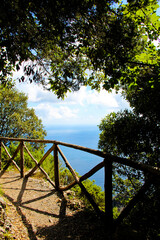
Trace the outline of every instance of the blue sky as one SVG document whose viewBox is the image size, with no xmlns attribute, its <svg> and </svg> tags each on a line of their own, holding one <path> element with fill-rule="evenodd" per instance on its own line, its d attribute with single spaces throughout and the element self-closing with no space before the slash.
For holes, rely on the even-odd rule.
<svg viewBox="0 0 160 240">
<path fill-rule="evenodd" d="M 21 91 L 25 92 L 28 96 L 28 106 L 34 108 L 37 116 L 42 119 L 43 124 L 45 127 L 49 127 L 57 125 L 98 125 L 103 118 L 109 113 L 114 111 L 118 111 L 129 107 L 128 103 L 118 94 L 114 93 L 109 93 L 104 90 L 99 92 L 92 90 L 88 87 L 83 87 L 78 91 L 73 93 L 69 93 L 64 100 L 57 99 L 54 93 L 49 91 L 43 90 L 42 86 L 37 85 L 32 83 L 33 84 L 27 83 L 17 83 L 17 88 Z"/>
</svg>

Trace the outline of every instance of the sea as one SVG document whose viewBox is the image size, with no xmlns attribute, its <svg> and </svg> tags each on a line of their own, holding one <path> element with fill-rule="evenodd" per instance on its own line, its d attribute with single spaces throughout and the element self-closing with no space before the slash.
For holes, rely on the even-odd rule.
<svg viewBox="0 0 160 240">
<path fill-rule="evenodd" d="M 73 144 L 90 148 L 98 150 L 98 146 L 99 136 L 100 132 L 98 126 L 56 126 L 52 127 L 46 128 L 47 134 L 46 139 L 51 140 L 55 140 L 67 143 Z M 81 177 L 83 175 L 103 160 L 102 158 L 82 151 L 70 148 L 63 146 L 59 145 L 60 148 L 74 170 L 80 174 Z M 104 190 L 104 170 L 103 168 L 97 172 L 91 177 L 88 179 L 93 180 L 94 180 L 94 184 L 98 185 L 99 186 Z M 48 144 L 47 148 L 51 147 Z M 62 159 L 59 160 L 63 163 Z M 66 164 L 62 164 L 63 167 Z"/>
</svg>

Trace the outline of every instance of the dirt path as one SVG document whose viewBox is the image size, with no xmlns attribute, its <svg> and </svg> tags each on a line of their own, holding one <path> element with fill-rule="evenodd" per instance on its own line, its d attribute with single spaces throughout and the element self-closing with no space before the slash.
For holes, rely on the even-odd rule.
<svg viewBox="0 0 160 240">
<path fill-rule="evenodd" d="M 37 179 L 33 178 L 23 179 L 20 178 L 18 173 L 12 172 L 6 172 L 0 179 L 1 188 L 4 192 L 4 196 L 7 200 L 8 206 L 8 215 L 11 221 L 12 225 L 12 231 L 14 236 L 16 240 L 43 240 L 41 239 L 50 240 L 55 240 L 53 239 L 62 240 L 72 239 L 75 240 L 104 239 L 104 237 L 101 224 L 96 217 L 83 211 L 71 211 L 67 206 L 67 201 L 65 197 L 55 191 L 49 183 L 42 179 Z"/>
</svg>

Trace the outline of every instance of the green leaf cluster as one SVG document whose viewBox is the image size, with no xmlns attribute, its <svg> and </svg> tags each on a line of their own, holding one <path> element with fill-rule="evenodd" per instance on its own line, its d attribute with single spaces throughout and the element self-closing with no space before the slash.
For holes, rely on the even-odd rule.
<svg viewBox="0 0 160 240">
<path fill-rule="evenodd" d="M 129 14 L 139 25 L 142 32 L 141 38 L 139 39 L 141 43 L 135 52 L 132 59 L 125 66 L 120 72 L 119 76 L 117 75 L 118 82 L 116 86 L 117 90 L 121 90 L 123 96 L 130 104 L 131 109 L 109 114 L 102 120 L 99 126 L 101 131 L 99 143 L 99 148 L 114 155 L 131 159 L 131 160 L 147 164 L 158 167 L 160 166 L 160 150 L 159 146 L 160 136 L 160 115 L 159 111 L 160 99 L 159 91 L 160 85 L 159 71 L 160 61 L 159 42 L 158 38 L 159 34 L 159 18 L 156 14 L 156 4 L 147 5 L 142 9 L 140 5 L 142 1 L 137 2 L 131 1 L 125 11 L 127 16 Z M 159 186 L 154 183 L 146 192 L 143 200 L 139 202 L 129 215 L 127 223 L 139 231 L 143 231 L 148 239 L 157 239 L 159 233 L 158 206 L 159 202 L 158 198 L 159 192 Z M 118 207 L 124 207 L 127 203 L 137 192 L 142 185 L 150 176 L 134 169 L 129 167 L 125 167 L 119 164 L 115 164 L 113 169 L 115 201 Z M 158 47 L 154 45 L 153 40 L 158 39 Z M 137 11 L 135 16 L 132 15 L 132 9 Z"/>
<path fill-rule="evenodd" d="M 83 184 L 92 197 L 95 201 L 96 202 L 100 209 L 104 211 L 105 207 L 104 191 L 102 191 L 102 189 L 100 186 L 96 185 L 94 180 L 86 179 L 88 180 L 83 181 Z M 67 185 L 73 181 L 74 181 L 74 179 L 71 173 L 68 169 L 61 166 L 60 173 L 61 184 L 63 185 Z M 91 209 L 92 209 L 92 207 L 90 203 L 88 201 L 84 194 L 81 190 L 81 188 L 77 185 L 76 185 L 71 189 L 75 192 L 75 196 L 82 201 L 86 208 Z M 79 176 L 78 172 L 77 174 L 76 172 L 77 176 Z"/>
<path fill-rule="evenodd" d="M 131 109 L 109 114 L 102 120 L 99 126 L 101 131 L 99 143 L 99 148 L 107 152 L 117 156 L 129 158 L 134 161 L 139 162 L 158 167 L 160 166 L 160 150 L 159 146 L 160 136 L 160 121 L 159 106 L 160 102 L 159 91 L 160 84 L 159 75 L 159 52 L 153 44 L 148 43 L 148 49 L 143 54 L 137 55 L 142 62 L 140 66 L 135 66 L 135 62 L 124 71 L 121 80 L 122 93 L 125 99 L 129 101 Z M 143 199 L 132 210 L 127 219 L 129 224 L 138 231 L 144 232 L 145 238 L 152 239 L 158 239 L 159 229 L 159 197 L 159 186 L 154 183 L 146 192 Z M 115 200 L 118 205 L 122 207 L 126 205 L 130 198 L 136 194 L 140 187 L 150 176 L 141 172 L 128 167 L 124 167 L 119 164 L 114 164 L 114 168 L 113 172 L 114 178 L 114 190 L 116 195 Z"/>
<path fill-rule="evenodd" d="M 42 144 L 38 149 L 29 143 L 26 143 L 26 145 L 28 149 L 34 158 L 39 162 L 43 156 L 44 154 L 44 147 Z M 29 169 L 35 166 L 35 164 L 34 162 L 28 154 L 24 148 L 24 165 L 25 169 Z M 11 143 L 7 149 L 10 155 L 13 156 L 13 155 L 17 148 L 19 143 L 15 142 L 11 142 Z M 2 156 L 1 154 L 2 160 L 2 168 L 4 168 L 7 163 L 9 158 L 7 154 L 3 148 L 2 149 Z M 18 152 L 18 153 L 14 159 L 14 160 L 20 168 L 20 161 L 21 157 L 20 156 L 20 152 Z M 11 168 L 15 167 L 14 166 L 12 163 Z"/>
<path fill-rule="evenodd" d="M 13 86 L 12 88 L 2 87 L 1 85 L 0 90 L 0 135 L 4 137 L 12 137 L 17 138 L 15 137 L 23 138 L 44 139 L 45 135 L 46 137 L 46 132 L 43 127 L 42 122 L 36 115 L 34 109 L 29 108 L 27 102 L 28 98 L 24 93 L 18 92 L 18 90 Z"/>
<path fill-rule="evenodd" d="M 104 211 L 105 209 L 105 199 L 104 192 L 100 186 L 96 185 L 94 180 L 92 180 L 92 181 L 88 179 L 84 181 L 83 184 L 92 197 L 95 201 L 101 210 Z M 81 190 L 81 189 L 77 184 L 73 189 L 75 192 L 77 197 L 81 199 L 84 203 L 86 208 L 91 209 L 92 209 L 92 207 L 90 203 L 88 201 L 84 194 Z"/>
<path fill-rule="evenodd" d="M 13 66 L 17 71 L 23 62 L 27 61 L 24 67 L 24 73 L 19 80 L 22 81 L 26 80 L 40 82 L 49 89 L 53 91 L 58 97 L 64 97 L 68 91 L 77 91 L 83 85 L 89 85 L 94 89 L 100 90 L 101 84 L 105 90 L 122 87 L 125 83 L 134 84 L 136 79 L 134 67 L 138 67 L 140 71 L 147 70 L 148 72 L 157 66 L 155 58 L 159 53 L 157 49 L 153 51 L 151 46 L 153 40 L 157 40 L 159 35 L 159 17 L 155 14 L 158 7 L 157 1 L 153 0 L 141 0 L 129 1 L 124 5 L 120 1 L 116 1 L 103 0 L 100 2 L 92 0 L 74 1 L 69 2 L 65 0 L 61 1 L 44 0 L 39 3 L 39 1 L 24 1 L 24 4 L 20 1 L 8 1 L 4 0 L 1 5 L 0 19 L 1 25 L 1 35 L 0 44 L 2 52 L 0 68 L 2 72 L 1 82 L 7 81 L 6 77 Z M 90 71 L 89 77 L 85 75 L 87 71 Z"/>
</svg>

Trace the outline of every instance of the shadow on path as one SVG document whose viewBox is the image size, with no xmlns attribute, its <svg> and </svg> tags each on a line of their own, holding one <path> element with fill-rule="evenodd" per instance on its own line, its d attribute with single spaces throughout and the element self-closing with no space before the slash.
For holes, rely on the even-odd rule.
<svg viewBox="0 0 160 240">
<path fill-rule="evenodd" d="M 3 176 L 3 179 L 9 179 L 13 178 L 13 180 L 7 182 L 7 180 L 4 184 L 3 182 L 3 185 L 14 182 L 18 181 L 20 179 L 19 175 L 17 178 L 17 176 L 15 177 L 6 177 L 4 178 Z"/>
<path fill-rule="evenodd" d="M 35 211 L 35 212 L 54 217 L 59 218 L 59 216 L 55 214 L 50 214 L 49 212 L 41 211 L 40 210 L 29 207 L 23 206 L 23 204 L 25 204 L 33 202 L 40 200 L 41 200 L 50 196 L 54 194 L 55 192 L 55 190 L 50 191 L 49 193 L 43 196 L 38 197 L 34 199 L 32 199 L 22 203 L 22 198 L 27 186 L 28 178 L 24 178 L 22 182 L 22 183 L 16 202 L 13 198 L 6 194 L 5 193 L 3 194 L 16 208 L 17 213 L 19 214 L 23 223 L 27 229 L 28 231 L 29 238 L 32 240 L 37 240 L 36 234 L 34 231 L 32 226 L 27 219 L 25 215 L 22 211 L 21 208 L 25 208 L 30 210 L 31 211 Z M 17 178 L 13 181 L 17 181 L 21 178 Z M 6 182 L 2 185 L 9 183 L 11 182 Z"/>
<path fill-rule="evenodd" d="M 6 197 L 16 208 L 17 213 L 19 214 L 25 227 L 27 228 L 29 237 L 31 240 L 37 240 L 36 234 L 34 233 L 32 225 L 30 224 L 25 216 L 22 212 L 20 207 L 19 206 L 17 202 L 14 202 L 13 198 L 12 198 L 9 196 L 5 194 L 4 193 L 4 197 Z"/>
<path fill-rule="evenodd" d="M 100 240 L 105 239 L 104 234 L 104 228 L 103 224 L 97 217 L 94 212 L 90 212 L 82 211 L 76 212 L 71 216 L 66 216 L 67 206 L 67 201 L 63 194 L 52 189 L 42 189 L 37 190 L 35 184 L 32 188 L 29 184 L 28 178 L 20 179 L 19 177 L 11 178 L 10 179 L 14 180 L 9 182 L 4 181 L 1 185 L 5 185 L 4 189 L 7 189 L 7 193 L 4 193 L 4 197 L 6 197 L 15 207 L 18 214 L 19 214 L 24 225 L 27 229 L 29 238 L 31 240 L 36 240 L 40 239 L 47 240 L 65 240 L 69 239 L 76 240 L 96 240 L 96 239 Z M 49 224 L 48 227 L 45 221 L 43 228 L 41 225 L 37 226 L 36 230 L 23 210 L 24 209 L 28 210 L 33 213 L 35 212 L 46 216 L 51 217 L 58 219 L 58 223 L 56 220 L 53 225 Z M 53 206 L 57 208 L 57 212 L 55 211 L 51 211 L 47 208 L 42 209 L 44 207 L 38 209 L 36 202 L 40 200 L 46 199 L 55 194 L 59 200 L 59 205 L 57 202 L 53 202 Z M 11 185 L 6 186 L 7 183 L 14 182 L 16 183 L 16 180 L 20 187 L 16 189 L 17 198 L 13 196 L 15 187 L 14 183 Z M 29 192 L 28 191 L 29 189 L 38 192 L 42 192 L 41 196 L 35 195 Z M 9 191 L 9 189 L 13 190 L 12 196 Z M 26 191 L 27 191 L 27 199 L 25 201 Z M 9 177 L 3 179 L 9 181 Z M 28 204 L 33 204 L 31 205 L 25 206 Z M 26 188 L 28 184 L 29 188 Z"/>
<path fill-rule="evenodd" d="M 93 212 L 81 211 L 69 217 L 65 217 L 59 221 L 59 223 L 53 226 L 46 227 L 42 228 L 39 228 L 37 232 L 38 237 L 39 237 L 46 240 L 68 240 L 66 239 L 75 240 L 105 240 L 104 226 L 102 222 L 97 218 Z"/>
</svg>

